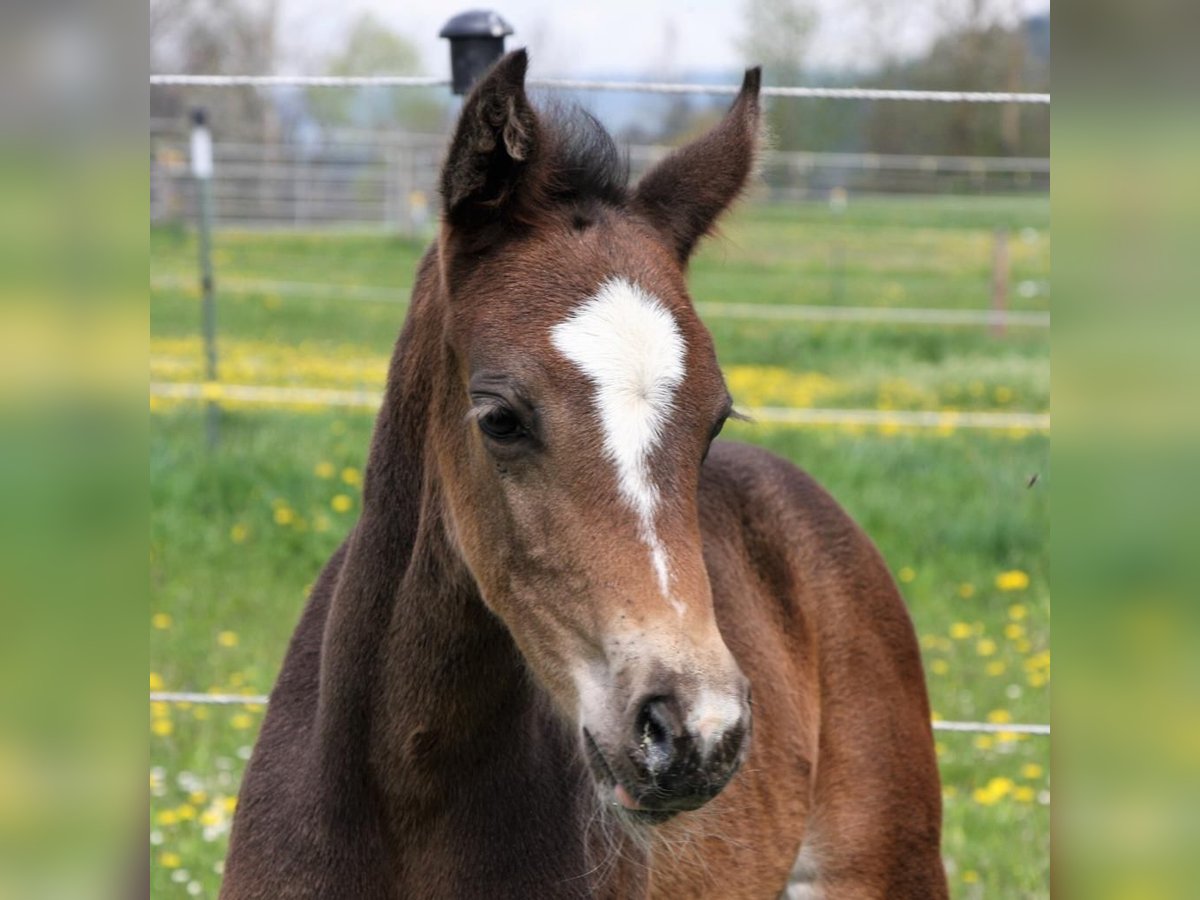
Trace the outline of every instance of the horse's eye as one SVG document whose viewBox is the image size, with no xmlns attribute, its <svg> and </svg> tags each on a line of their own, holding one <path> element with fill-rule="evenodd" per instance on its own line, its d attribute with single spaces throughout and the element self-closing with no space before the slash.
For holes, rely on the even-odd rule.
<svg viewBox="0 0 1200 900">
<path fill-rule="evenodd" d="M 520 420 L 514 412 L 504 407 L 496 407 L 478 419 L 479 425 L 484 434 L 496 441 L 505 442 L 517 440 L 526 434 L 526 430 Z"/>
<path fill-rule="evenodd" d="M 718 420 L 711 430 L 701 460 L 702 464 L 706 460 L 713 443 L 722 430 L 727 419 L 724 415 L 720 420 Z"/>
<path fill-rule="evenodd" d="M 709 437 L 709 443 L 715 440 L 720 435 L 727 420 L 727 417 L 722 417 L 714 426 L 711 431 Z"/>
</svg>

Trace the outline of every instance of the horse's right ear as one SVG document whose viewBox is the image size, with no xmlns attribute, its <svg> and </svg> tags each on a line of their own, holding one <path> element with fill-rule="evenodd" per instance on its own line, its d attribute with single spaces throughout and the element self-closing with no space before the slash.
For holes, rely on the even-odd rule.
<svg viewBox="0 0 1200 900">
<path fill-rule="evenodd" d="M 711 131 L 672 153 L 643 176 L 634 193 L 633 206 L 667 238 L 681 263 L 686 264 L 700 238 L 712 229 L 716 221 L 744 189 L 754 168 L 761 137 L 760 89 L 761 69 L 756 67 L 746 70 L 741 89 L 728 113 Z"/>
<path fill-rule="evenodd" d="M 528 184 L 539 146 L 539 121 L 526 95 L 524 84 L 528 61 L 526 50 L 520 49 L 503 56 L 476 85 L 465 101 L 441 176 L 441 188 L 446 224 L 459 229 L 488 225 L 515 211 Z"/>
</svg>

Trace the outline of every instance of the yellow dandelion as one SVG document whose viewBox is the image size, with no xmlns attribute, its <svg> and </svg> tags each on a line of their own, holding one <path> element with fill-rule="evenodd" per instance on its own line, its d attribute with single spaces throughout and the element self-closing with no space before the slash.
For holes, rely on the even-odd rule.
<svg viewBox="0 0 1200 900">
<path fill-rule="evenodd" d="M 998 677 L 1004 675 L 1007 669 L 1006 663 L 1000 660 L 994 660 L 989 662 L 985 668 L 986 673 L 992 677 Z"/>
<path fill-rule="evenodd" d="M 985 788 L 975 788 L 972 793 L 972 798 L 978 805 L 989 806 L 996 804 L 1001 798 L 997 796 Z"/>
<path fill-rule="evenodd" d="M 1031 803 L 1035 800 L 1036 792 L 1032 787 L 1025 786 L 1015 788 L 1013 792 L 1013 797 L 1016 801 L 1027 804 Z"/>
<path fill-rule="evenodd" d="M 253 727 L 254 723 L 253 717 L 246 713 L 240 713 L 233 716 L 230 721 L 231 726 L 235 729 L 240 730 L 247 730 Z"/>
<path fill-rule="evenodd" d="M 313 520 L 313 528 L 315 532 L 322 533 L 328 531 L 331 526 L 331 522 L 329 518 L 323 514 L 317 514 Z"/>
<path fill-rule="evenodd" d="M 235 811 L 237 804 L 237 800 L 236 796 L 230 796 L 222 799 L 221 803 L 222 807 L 227 814 L 231 814 Z"/>
<path fill-rule="evenodd" d="M 930 662 L 929 668 L 932 673 L 939 676 L 946 675 L 949 671 L 949 665 L 947 661 L 943 659 L 935 659 Z"/>
<path fill-rule="evenodd" d="M 1021 777 L 1027 780 L 1035 780 L 1040 778 L 1044 775 L 1044 770 L 1042 766 L 1036 763 L 1026 763 L 1021 767 L 1020 772 Z"/>
<path fill-rule="evenodd" d="M 322 479 L 328 479 L 332 478 L 335 472 L 335 466 L 330 462 L 322 461 L 315 466 L 313 471 L 316 476 Z"/>
<path fill-rule="evenodd" d="M 903 583 L 910 583 L 915 580 L 917 574 L 913 568 L 906 566 L 899 569 L 898 576 L 899 580 Z"/>
<path fill-rule="evenodd" d="M 238 544 L 244 543 L 248 537 L 249 533 L 248 527 L 242 523 L 237 523 L 230 529 L 230 538 L 233 543 Z"/>
<path fill-rule="evenodd" d="M 155 701 L 150 704 L 150 711 L 153 718 L 158 718 L 169 717 L 170 713 L 170 707 L 168 703 Z"/>
<path fill-rule="evenodd" d="M 1027 638 L 1022 638 L 1015 642 L 1014 646 L 1019 653 L 1026 654 L 1032 649 L 1032 644 Z"/>
<path fill-rule="evenodd" d="M 182 864 L 182 860 L 179 854 L 169 851 L 165 851 L 160 854 L 159 859 L 160 864 L 165 868 L 170 869 L 178 868 Z"/>
<path fill-rule="evenodd" d="M 979 882 L 980 878 L 979 874 L 976 870 L 970 869 L 965 871 L 962 876 L 962 882 L 969 884 L 974 884 Z"/>
<path fill-rule="evenodd" d="M 964 622 L 954 622 L 950 628 L 950 636 L 955 639 L 959 640 L 963 640 L 971 636 L 972 632 L 971 626 Z"/>
<path fill-rule="evenodd" d="M 223 817 L 221 813 L 215 809 L 210 808 L 201 813 L 199 821 L 201 825 L 208 827 L 212 827 L 220 825 L 223 821 Z"/>
<path fill-rule="evenodd" d="M 958 590 L 959 596 L 964 599 L 970 599 L 975 593 L 975 588 L 973 584 L 964 582 L 959 585 Z"/>
<path fill-rule="evenodd" d="M 973 742 L 976 749 L 983 750 L 991 750 L 995 742 L 990 735 L 984 734 L 976 736 Z"/>
<path fill-rule="evenodd" d="M 1027 589 L 1030 582 L 1029 577 L 1025 572 L 1018 570 L 1010 570 L 1000 573 L 996 578 L 995 583 L 997 588 L 1002 591 L 1015 591 Z"/>
<path fill-rule="evenodd" d="M 164 683 L 162 677 L 158 673 L 152 672 L 149 675 L 149 689 L 153 691 L 159 691 L 163 690 Z"/>
<path fill-rule="evenodd" d="M 1005 625 L 1004 632 L 1007 639 L 1015 641 L 1025 636 L 1025 630 L 1023 626 L 1014 622 Z"/>
<path fill-rule="evenodd" d="M 976 652 L 981 656 L 986 657 L 994 655 L 997 649 L 996 642 L 989 638 L 983 638 L 976 643 Z"/>
<path fill-rule="evenodd" d="M 336 512 L 343 513 L 349 511 L 352 507 L 353 503 L 352 498 L 345 494 L 338 494 L 331 499 L 331 508 Z"/>
<path fill-rule="evenodd" d="M 1033 655 L 1026 660 L 1023 664 L 1027 671 L 1036 671 L 1050 668 L 1050 652 L 1046 650 Z"/>
<path fill-rule="evenodd" d="M 166 737 L 171 735 L 173 731 L 173 722 L 168 718 L 157 718 L 152 721 L 151 726 L 151 730 L 153 734 L 159 737 Z"/>
<path fill-rule="evenodd" d="M 177 815 L 181 821 L 188 821 L 196 819 L 197 810 L 190 804 L 185 803 L 180 805 L 176 810 Z"/>
<path fill-rule="evenodd" d="M 296 518 L 295 512 L 289 506 L 279 506 L 274 511 L 274 521 L 281 526 L 286 526 L 293 523 Z"/>
<path fill-rule="evenodd" d="M 174 810 L 167 809 L 159 812 L 155 817 L 155 821 L 158 825 L 168 827 L 177 824 L 178 817 Z"/>
<path fill-rule="evenodd" d="M 351 467 L 345 467 L 341 473 L 341 479 L 345 484 L 353 486 L 359 484 L 361 480 L 360 472 L 355 468 Z"/>
<path fill-rule="evenodd" d="M 188 798 L 190 803 L 196 806 L 203 806 L 207 801 L 207 793 L 201 790 L 194 790 L 189 793 Z"/>
<path fill-rule="evenodd" d="M 1026 618 L 1028 614 L 1028 610 L 1026 606 L 1022 604 L 1014 604 L 1009 607 L 1008 613 L 1010 618 L 1015 621 L 1020 621 Z"/>
<path fill-rule="evenodd" d="M 237 646 L 239 641 L 238 635 L 232 631 L 221 631 L 217 637 L 217 641 L 220 646 L 227 648 L 232 648 Z"/>
<path fill-rule="evenodd" d="M 1003 776 L 992 777 L 987 785 L 987 789 L 1003 797 L 1009 794 L 1016 785 L 1012 780 Z"/>
<path fill-rule="evenodd" d="M 160 612 L 153 615 L 151 621 L 152 627 L 158 630 L 166 630 L 171 628 L 173 622 L 172 618 L 169 614 Z"/>
<path fill-rule="evenodd" d="M 1011 723 L 1012 717 L 1009 711 L 1002 709 L 995 709 L 988 713 L 987 717 L 987 721 L 994 724 L 1006 724 Z"/>
<path fill-rule="evenodd" d="M 1034 672 L 1029 674 L 1027 681 L 1030 686 L 1036 688 L 1043 687 L 1048 682 L 1048 678 L 1043 674 L 1039 672 Z"/>
</svg>

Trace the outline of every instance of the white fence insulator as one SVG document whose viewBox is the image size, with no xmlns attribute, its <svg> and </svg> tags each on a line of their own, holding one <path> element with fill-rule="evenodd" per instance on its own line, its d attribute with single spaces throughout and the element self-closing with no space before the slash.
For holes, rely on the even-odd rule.
<svg viewBox="0 0 1200 900">
<path fill-rule="evenodd" d="M 260 87 L 292 86 L 332 88 L 363 87 L 444 87 L 449 85 L 449 79 L 420 76 L 312 76 L 262 75 L 159 75 L 150 75 L 150 84 L 158 86 L 231 87 L 241 86 Z M 1049 105 L 1050 93 L 900 90 L 865 88 L 782 87 L 763 87 L 761 96 L 810 99 L 928 102 L 952 102 Z M 526 85 L 536 88 L 577 91 L 606 91 L 668 94 L 735 95 L 739 88 L 733 85 L 654 82 L 633 82 L 567 79 L 529 79 Z"/>
<path fill-rule="evenodd" d="M 212 694 L 208 693 L 155 691 L 149 694 L 150 702 L 157 702 L 177 704 L 240 705 L 262 706 L 267 704 L 269 697 L 261 695 Z M 936 720 L 932 723 L 934 730 L 963 732 L 1050 735 L 1050 724 L 1031 724 L 1013 723 L 999 724 L 987 722 L 950 721 Z"/>
</svg>

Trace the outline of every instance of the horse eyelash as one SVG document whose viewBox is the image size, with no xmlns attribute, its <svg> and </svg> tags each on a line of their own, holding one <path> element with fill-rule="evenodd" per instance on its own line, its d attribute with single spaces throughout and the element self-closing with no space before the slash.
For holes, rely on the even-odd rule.
<svg viewBox="0 0 1200 900">
<path fill-rule="evenodd" d="M 488 401 L 471 406 L 463 420 L 469 423 L 477 422 L 493 412 L 508 410 L 507 404 L 497 401 Z"/>
</svg>

